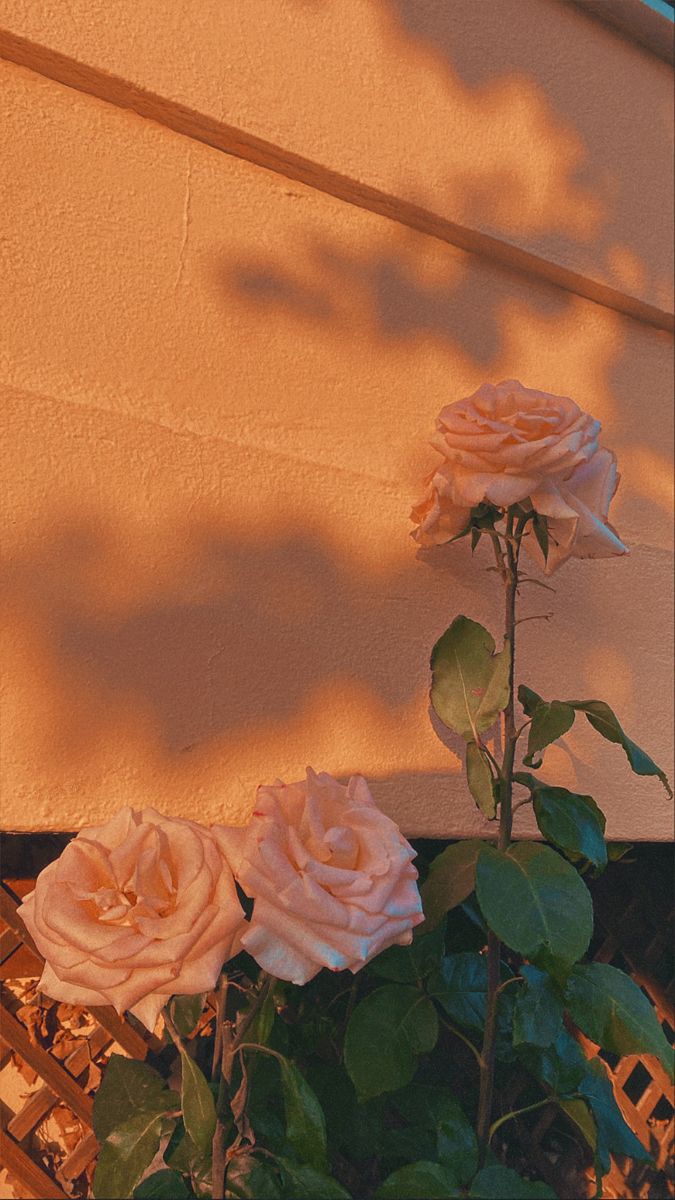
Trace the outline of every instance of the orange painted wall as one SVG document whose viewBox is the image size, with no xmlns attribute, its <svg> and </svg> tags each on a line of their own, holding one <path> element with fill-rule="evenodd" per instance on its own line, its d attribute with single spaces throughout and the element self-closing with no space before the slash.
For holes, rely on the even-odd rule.
<svg viewBox="0 0 675 1200">
<path fill-rule="evenodd" d="M 661 173 L 668 144 L 663 63 L 556 0 L 528 0 L 512 7 L 540 23 L 536 56 L 492 36 L 504 5 L 456 6 L 458 29 L 430 37 L 406 26 L 406 12 L 438 22 L 444 5 L 293 3 L 248 8 L 186 4 L 163 24 L 154 21 L 154 4 L 120 5 L 114 23 L 92 3 L 4 5 L 5 46 L 34 43 L 34 66 L 0 63 L 6 230 L 0 384 L 4 414 L 6 635 L 2 746 L 4 828 L 72 830 L 132 802 L 206 820 L 245 821 L 258 782 L 299 777 L 307 762 L 340 775 L 362 770 L 382 803 L 410 834 L 464 835 L 484 828 L 464 793 L 455 747 L 442 745 L 427 716 L 427 658 L 431 644 L 458 610 L 500 628 L 492 576 L 462 548 L 417 562 L 406 516 L 431 456 L 424 443 L 439 407 L 487 380 L 516 376 L 528 385 L 571 394 L 601 419 L 625 476 L 613 515 L 633 554 L 623 561 L 568 565 L 555 579 L 556 597 L 532 589 L 525 615 L 553 608 L 556 622 L 524 625 L 521 675 L 543 694 L 597 694 L 613 701 L 631 734 L 668 768 L 670 669 L 672 337 L 629 312 L 636 304 L 656 324 L 668 324 L 669 182 Z M 671 836 L 670 806 L 655 782 L 634 779 L 620 753 L 580 729 L 547 756 L 548 776 L 596 795 L 615 838 Z M 226 121 L 319 164 L 313 186 L 228 154 L 89 93 L 107 72 L 217 121 Z M 327 193 L 326 168 L 386 191 L 393 206 L 411 200 L 480 237 L 487 233 L 538 257 L 531 274 L 508 270 L 501 258 L 466 251 L 401 221 Z M 594 108 L 577 86 L 589 39 L 597 69 Z M 608 87 L 620 66 L 624 83 L 622 149 Z M 617 291 L 609 307 L 574 292 L 574 278 Z M 45 77 L 69 67 L 46 53 L 82 63 L 82 87 Z M 547 264 L 570 272 L 566 289 L 546 281 Z M 552 46 L 565 26 L 564 57 L 552 75 Z"/>
</svg>

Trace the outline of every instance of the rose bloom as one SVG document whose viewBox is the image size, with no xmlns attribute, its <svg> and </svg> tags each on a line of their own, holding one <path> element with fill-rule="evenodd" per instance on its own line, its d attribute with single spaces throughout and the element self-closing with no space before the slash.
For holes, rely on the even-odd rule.
<svg viewBox="0 0 675 1200">
<path fill-rule="evenodd" d="M 317 774 L 308 768 L 306 781 L 258 788 L 255 812 L 245 830 L 219 828 L 239 884 L 254 901 L 252 920 L 241 938 L 243 947 L 273 976 L 303 985 L 324 967 L 355 972 L 386 947 L 411 943 L 413 927 L 424 919 L 412 859 L 415 853 L 393 822 L 377 808 L 363 777 L 353 777 L 345 787 L 326 773 Z"/>
<path fill-rule="evenodd" d="M 127 807 L 105 824 L 84 829 L 68 844 L 59 859 L 47 866 L 38 876 L 35 888 L 18 910 L 46 962 L 38 988 L 54 999 L 84 1006 L 113 1005 L 119 1012 L 130 1010 L 152 1031 L 160 1010 L 173 994 L 194 994 L 213 988 L 223 963 L 239 950 L 237 942 L 244 916 L 230 868 L 217 840 L 204 828 L 190 821 L 165 817 L 150 807 L 139 813 Z"/>
<path fill-rule="evenodd" d="M 444 458 L 429 478 L 426 495 L 410 514 L 418 527 L 412 534 L 422 547 L 447 543 L 468 525 L 471 509 L 485 500 L 503 509 L 529 498 L 535 511 L 548 519 L 549 551 L 544 570 L 549 574 L 569 557 L 601 557 L 628 552 L 607 521 L 609 506 L 619 481 L 614 454 L 599 447 L 600 423 L 580 409 L 572 399 L 527 388 L 512 379 L 496 385 L 484 384 L 471 396 L 444 407 L 437 420 L 437 433 L 431 442 Z M 530 553 L 544 566 L 543 554 L 529 529 L 525 541 Z"/>
</svg>

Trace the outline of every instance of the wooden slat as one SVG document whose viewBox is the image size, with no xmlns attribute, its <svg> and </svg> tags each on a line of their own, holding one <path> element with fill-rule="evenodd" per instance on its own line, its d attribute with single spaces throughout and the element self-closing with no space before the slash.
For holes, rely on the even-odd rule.
<svg viewBox="0 0 675 1200">
<path fill-rule="evenodd" d="M 149 1042 L 159 1049 L 159 1040 L 150 1038 L 147 1042 L 129 1023 L 119 1016 L 111 1006 L 97 1006 L 90 1010 L 95 1019 L 127 1053 L 136 1058 L 143 1059 L 147 1056 Z M 21 941 L 34 961 L 35 969 L 30 974 L 41 975 L 44 961 L 17 912 L 18 905 L 4 885 L 0 889 L 0 917 Z"/>
<path fill-rule="evenodd" d="M 44 1117 L 55 1104 L 59 1102 L 59 1098 L 49 1087 L 45 1086 L 31 1096 L 16 1115 L 8 1123 L 8 1132 L 20 1142 Z M 76 1048 L 65 1060 L 65 1066 L 72 1075 L 78 1076 L 84 1073 L 92 1059 L 98 1054 L 109 1041 L 109 1036 L 105 1030 L 97 1029 L 88 1042 L 88 1046 L 82 1045 Z"/>
<path fill-rule="evenodd" d="M 99 1144 L 94 1134 L 90 1133 L 86 1135 L 63 1161 L 60 1168 L 60 1175 L 67 1180 L 76 1179 L 85 1169 L 98 1152 Z"/>
<path fill-rule="evenodd" d="M 97 1021 L 129 1055 L 142 1060 L 146 1058 L 150 1045 L 159 1050 L 163 1044 L 149 1033 L 147 1041 L 125 1020 L 119 1016 L 111 1006 L 95 1007 L 89 1010 Z"/>
<path fill-rule="evenodd" d="M 0 887 L 0 917 L 5 923 L 35 955 L 41 965 L 43 960 L 28 930 L 17 913 L 18 905 L 3 883 Z"/>
<path fill-rule="evenodd" d="M 47 1174 L 4 1131 L 0 1129 L 0 1160 L 12 1176 L 16 1177 L 34 1200 L 69 1200 L 66 1194 L 52 1178 Z"/>
<path fill-rule="evenodd" d="M 0 1009 L 3 1039 L 37 1072 L 44 1081 L 80 1118 L 84 1123 L 91 1127 L 93 1104 L 92 1100 L 54 1058 L 40 1046 L 33 1045 L 23 1025 L 2 1005 Z"/>
<path fill-rule="evenodd" d="M 21 943 L 13 930 L 5 929 L 0 935 L 0 961 L 4 961 L 17 947 Z"/>
</svg>

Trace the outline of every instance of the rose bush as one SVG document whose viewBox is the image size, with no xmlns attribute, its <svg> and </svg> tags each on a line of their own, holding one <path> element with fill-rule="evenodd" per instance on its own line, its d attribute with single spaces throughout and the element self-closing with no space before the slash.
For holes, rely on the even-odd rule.
<svg viewBox="0 0 675 1200">
<path fill-rule="evenodd" d="M 254 816 L 244 830 L 213 827 L 230 859 L 239 884 L 254 901 L 253 916 L 241 939 L 242 945 L 268 973 L 300 985 L 308 981 L 323 967 L 356 971 L 388 945 L 411 943 L 413 927 L 423 920 L 416 870 L 410 862 L 415 853 L 393 822 L 377 808 L 363 777 L 353 777 L 345 787 L 329 775 L 308 770 L 306 781 L 259 788 Z"/>
<path fill-rule="evenodd" d="M 77 1005 L 113 1005 L 119 1012 L 130 1010 L 152 1031 L 160 1010 L 173 994 L 192 995 L 214 987 L 224 961 L 236 953 L 244 916 L 230 868 L 217 840 L 205 829 L 190 821 L 165 817 L 150 807 L 138 813 L 127 807 L 107 823 L 82 830 L 66 847 L 60 858 L 40 872 L 34 889 L 18 910 L 46 962 L 38 988 L 53 998 Z"/>
<path fill-rule="evenodd" d="M 428 479 L 426 495 L 411 513 L 417 527 L 413 535 L 422 547 L 441 544 L 457 536 L 468 526 L 473 508 L 485 502 L 504 509 L 529 499 L 533 509 L 548 521 L 549 551 L 544 566 L 549 574 L 570 556 L 595 557 L 627 553 L 625 547 L 607 521 L 609 506 L 619 481 L 614 454 L 599 447 L 600 422 L 583 412 L 572 399 L 527 388 L 513 379 L 495 385 L 484 383 L 473 395 L 450 404 L 441 411 L 432 443 L 444 459 Z M 530 531 L 525 540 L 526 548 L 543 564 L 542 550 Z"/>
</svg>

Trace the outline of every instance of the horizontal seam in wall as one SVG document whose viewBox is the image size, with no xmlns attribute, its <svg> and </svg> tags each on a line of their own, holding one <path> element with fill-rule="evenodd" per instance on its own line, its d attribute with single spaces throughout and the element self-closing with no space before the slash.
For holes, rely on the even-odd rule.
<svg viewBox="0 0 675 1200">
<path fill-rule="evenodd" d="M 111 104 L 131 110 L 182 135 L 296 181 L 355 206 L 397 222 L 515 272 L 535 278 L 669 333 L 675 328 L 674 314 L 536 255 L 505 240 L 456 223 L 429 210 L 358 181 L 188 107 L 176 101 L 169 100 L 118 77 L 7 31 L 0 30 L 0 57 Z"/>
</svg>

